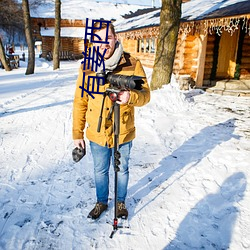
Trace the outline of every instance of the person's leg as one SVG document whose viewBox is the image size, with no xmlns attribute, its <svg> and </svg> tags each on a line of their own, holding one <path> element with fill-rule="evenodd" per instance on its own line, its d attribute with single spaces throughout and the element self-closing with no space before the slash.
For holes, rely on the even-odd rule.
<svg viewBox="0 0 250 250">
<path fill-rule="evenodd" d="M 95 180 L 96 192 L 97 202 L 102 202 L 100 203 L 106 204 L 108 203 L 109 187 L 109 171 L 110 163 L 111 151 L 112 150 L 107 147 L 103 147 L 93 142 L 90 142 L 91 153 L 92 153 L 94 164 L 94 170 Z"/>
<path fill-rule="evenodd" d="M 128 211 L 125 205 L 125 201 L 127 193 L 127 188 L 128 184 L 129 176 L 128 164 L 130 156 L 130 152 L 132 145 L 132 140 L 131 142 L 125 143 L 119 146 L 119 151 L 121 155 L 120 162 L 121 163 L 119 166 L 120 170 L 118 173 L 118 182 L 117 205 L 118 210 L 117 211 L 117 217 L 120 218 L 125 218 L 125 220 L 128 216 Z"/>
<path fill-rule="evenodd" d="M 120 170 L 118 173 L 118 189 L 117 200 L 120 202 L 125 202 L 126 197 L 127 193 L 128 182 L 129 178 L 129 170 L 128 165 L 130 156 L 130 152 L 132 145 L 132 141 L 130 141 L 130 142 L 122 144 L 119 147 L 119 151 L 121 155 L 120 162 L 121 163 L 119 166 Z"/>
</svg>

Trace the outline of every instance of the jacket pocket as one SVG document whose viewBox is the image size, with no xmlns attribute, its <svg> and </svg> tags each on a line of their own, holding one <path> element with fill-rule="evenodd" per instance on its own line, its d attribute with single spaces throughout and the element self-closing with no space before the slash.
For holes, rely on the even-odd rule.
<svg viewBox="0 0 250 250">
<path fill-rule="evenodd" d="M 120 125 L 120 133 L 123 134 L 128 132 L 134 129 L 134 111 L 133 107 L 123 107 L 121 108 Z"/>
</svg>

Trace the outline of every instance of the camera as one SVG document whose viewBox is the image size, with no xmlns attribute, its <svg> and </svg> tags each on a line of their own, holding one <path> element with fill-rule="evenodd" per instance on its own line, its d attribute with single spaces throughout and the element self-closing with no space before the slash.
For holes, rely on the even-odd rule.
<svg viewBox="0 0 250 250">
<path fill-rule="evenodd" d="M 97 73 L 97 76 L 100 77 L 104 77 L 105 81 L 105 83 L 109 82 L 111 86 L 121 90 L 124 89 L 132 89 L 141 90 L 142 88 L 142 84 L 145 82 L 141 79 L 143 79 L 143 77 L 132 75 L 131 76 L 108 73 L 106 74 L 103 72 L 100 73 Z"/>
<path fill-rule="evenodd" d="M 103 71 L 101 72 L 96 74 L 97 77 L 103 77 L 104 79 L 104 84 L 109 83 L 110 85 L 106 90 L 104 93 L 102 105 L 98 123 L 97 131 L 99 134 L 101 127 L 104 102 L 107 95 L 114 104 L 115 104 L 117 100 L 119 101 L 118 97 L 120 92 L 126 90 L 133 90 L 131 89 L 141 90 L 142 88 L 142 84 L 144 84 L 143 77 L 139 76 L 131 75 L 132 76 L 122 75 L 118 74 L 106 73 Z M 111 115 L 113 111 L 113 105 L 112 108 L 107 119 L 110 120 Z"/>
</svg>

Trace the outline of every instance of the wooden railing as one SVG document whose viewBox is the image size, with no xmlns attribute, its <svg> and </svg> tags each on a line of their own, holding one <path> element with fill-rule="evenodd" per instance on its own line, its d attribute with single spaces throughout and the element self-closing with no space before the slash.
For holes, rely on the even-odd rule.
<svg viewBox="0 0 250 250">
<path fill-rule="evenodd" d="M 59 60 L 74 60 L 76 59 L 73 53 L 69 51 L 59 51 Z M 53 54 L 50 50 L 47 54 L 46 59 L 50 61 L 53 60 Z"/>
</svg>

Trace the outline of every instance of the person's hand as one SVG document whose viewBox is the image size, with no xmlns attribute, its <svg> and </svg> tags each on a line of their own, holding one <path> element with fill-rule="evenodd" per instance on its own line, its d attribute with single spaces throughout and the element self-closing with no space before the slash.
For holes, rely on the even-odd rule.
<svg viewBox="0 0 250 250">
<path fill-rule="evenodd" d="M 120 91 L 118 95 L 116 103 L 120 104 L 120 105 L 128 103 L 130 96 L 130 92 L 126 90 L 127 91 Z"/>
<path fill-rule="evenodd" d="M 79 148 L 80 147 L 85 148 L 85 143 L 83 139 L 78 139 L 74 140 L 74 145 Z"/>
<path fill-rule="evenodd" d="M 83 139 L 78 139 L 74 140 L 74 145 L 77 147 L 73 149 L 72 154 L 72 155 L 74 162 L 79 162 L 85 155 L 86 154 L 85 143 Z"/>
</svg>

